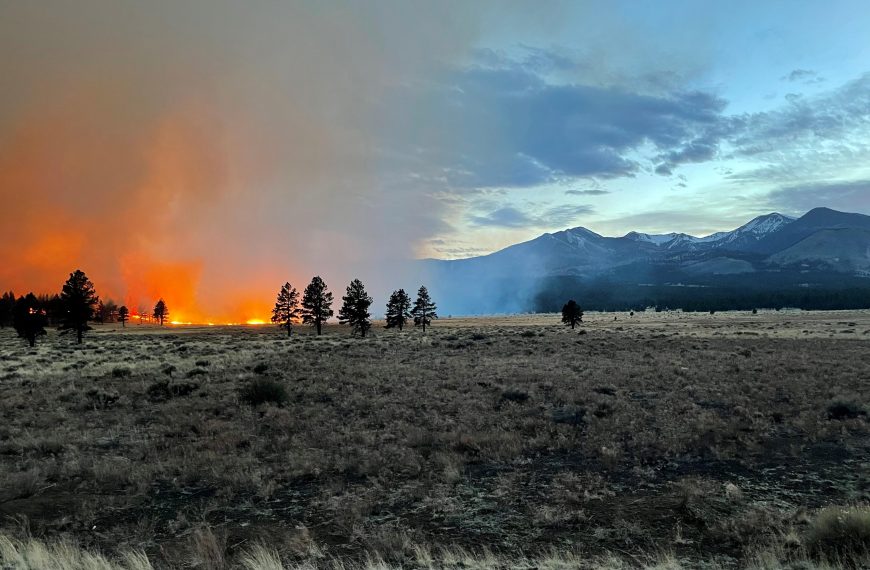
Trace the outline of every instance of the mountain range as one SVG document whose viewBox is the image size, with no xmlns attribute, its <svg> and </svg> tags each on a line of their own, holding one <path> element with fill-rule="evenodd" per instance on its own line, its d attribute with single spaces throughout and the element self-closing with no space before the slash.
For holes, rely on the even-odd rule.
<svg viewBox="0 0 870 570">
<path fill-rule="evenodd" d="M 650 234 L 631 231 L 622 237 L 605 237 L 581 226 L 547 234 L 484 256 L 453 260 L 423 260 L 435 289 L 445 300 L 446 308 L 458 314 L 542 310 L 552 310 L 562 297 L 586 295 L 602 308 L 626 308 L 647 301 L 659 306 L 663 300 L 695 307 L 736 308 L 779 297 L 775 303 L 800 305 L 807 299 L 828 307 L 831 300 L 849 290 L 850 307 L 868 295 L 866 302 L 870 307 L 870 216 L 817 207 L 797 219 L 776 212 L 760 216 L 733 230 L 700 237 L 682 233 Z"/>
</svg>

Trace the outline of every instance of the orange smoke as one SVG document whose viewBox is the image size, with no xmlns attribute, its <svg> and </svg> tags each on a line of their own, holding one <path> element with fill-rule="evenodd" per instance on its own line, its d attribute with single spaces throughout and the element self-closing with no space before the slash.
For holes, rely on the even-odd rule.
<svg viewBox="0 0 870 570">
<path fill-rule="evenodd" d="M 73 91 L 55 100 L 34 102 L 0 138 L 0 227 L 0 290 L 59 293 L 62 282 L 76 267 L 85 270 L 102 298 L 125 304 L 135 313 L 141 308 L 149 311 L 161 296 L 170 308 L 172 320 L 199 322 L 241 322 L 268 317 L 269 299 L 221 300 L 225 282 L 203 284 L 203 255 L 220 256 L 218 243 L 207 243 L 210 231 L 223 231 L 209 226 L 211 212 L 227 193 L 226 153 L 221 143 L 219 122 L 195 102 L 147 111 L 141 118 L 130 111 L 136 96 L 96 83 L 85 89 L 80 80 Z M 212 291 L 208 305 L 198 301 L 205 287 Z"/>
</svg>

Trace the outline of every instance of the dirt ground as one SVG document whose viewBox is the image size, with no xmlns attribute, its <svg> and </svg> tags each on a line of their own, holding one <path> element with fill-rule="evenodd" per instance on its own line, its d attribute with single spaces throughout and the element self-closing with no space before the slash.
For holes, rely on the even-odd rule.
<svg viewBox="0 0 870 570">
<path fill-rule="evenodd" d="M 588 313 L 576 331 L 560 324 L 557 314 L 441 319 L 429 330 L 386 331 L 376 325 L 372 336 L 361 340 L 335 324 L 320 337 L 299 326 L 290 339 L 273 327 L 172 327 L 95 325 L 81 346 L 52 332 L 31 350 L 8 329 L 0 331 L 0 532 L 9 536 L 66 537 L 90 549 L 144 549 L 156 567 L 218 567 L 204 564 L 206 542 L 230 561 L 252 543 L 265 542 L 290 561 L 320 556 L 359 558 L 376 551 L 398 563 L 409 561 L 418 547 L 533 554 L 560 549 L 596 554 L 615 553 L 632 562 L 664 551 L 685 560 L 740 567 L 761 549 L 812 553 L 813 516 L 825 506 L 865 505 L 870 499 L 870 311 L 806 312 L 787 310 L 731 313 Z"/>
</svg>

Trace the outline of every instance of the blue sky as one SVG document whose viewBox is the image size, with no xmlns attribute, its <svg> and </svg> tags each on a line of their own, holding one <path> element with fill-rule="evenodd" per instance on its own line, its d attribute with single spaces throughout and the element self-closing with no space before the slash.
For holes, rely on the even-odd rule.
<svg viewBox="0 0 870 570">
<path fill-rule="evenodd" d="M 449 258 L 481 253 L 545 232 L 581 224 L 609 236 L 633 230 L 653 232 L 680 231 L 703 234 L 732 228 L 761 213 L 776 210 L 796 216 L 817 205 L 870 213 L 870 138 L 870 41 L 870 7 L 860 2 L 605 2 L 549 4 L 531 14 L 527 4 L 482 15 L 478 36 L 466 52 L 417 83 L 392 94 L 390 136 L 401 148 L 415 147 L 415 156 L 389 159 L 383 168 L 394 173 L 411 172 L 406 182 L 441 200 L 444 228 L 419 244 L 421 254 Z"/>
</svg>

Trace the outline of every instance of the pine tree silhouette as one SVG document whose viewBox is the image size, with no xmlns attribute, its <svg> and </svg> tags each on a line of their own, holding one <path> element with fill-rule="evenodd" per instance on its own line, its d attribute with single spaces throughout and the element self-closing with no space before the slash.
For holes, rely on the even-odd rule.
<svg viewBox="0 0 870 570">
<path fill-rule="evenodd" d="M 160 326 L 163 326 L 165 319 L 167 319 L 169 315 L 169 310 L 164 300 L 160 298 L 157 303 L 156 303 L 152 314 L 153 318 L 159 322 Z"/>
<path fill-rule="evenodd" d="M 401 332 L 405 324 L 412 316 L 410 312 L 411 300 L 409 296 L 403 289 L 399 289 L 391 294 L 387 306 L 385 317 L 386 323 L 385 328 L 398 328 Z"/>
<path fill-rule="evenodd" d="M 44 327 L 48 324 L 44 309 L 41 306 L 36 296 L 31 292 L 25 297 L 19 298 L 14 307 L 13 325 L 19 337 L 26 339 L 30 347 L 34 347 L 36 338 L 46 334 Z"/>
<path fill-rule="evenodd" d="M 125 328 L 126 323 L 129 318 L 129 310 L 124 304 L 118 309 L 117 316 L 117 320 L 122 324 L 122 328 Z"/>
<path fill-rule="evenodd" d="M 76 334 L 77 343 L 81 344 L 84 332 L 91 329 L 87 323 L 93 318 L 95 309 L 99 301 L 93 284 L 81 270 L 76 270 L 64 284 L 60 297 L 60 301 L 63 308 L 62 322 L 60 328 L 63 333 L 73 330 Z"/>
<path fill-rule="evenodd" d="M 13 291 L 4 292 L 0 300 L 0 328 L 4 328 L 12 323 L 14 306 L 16 302 Z"/>
<path fill-rule="evenodd" d="M 302 302 L 302 322 L 315 327 L 318 335 L 322 333 L 322 324 L 334 314 L 331 307 L 333 300 L 333 294 L 329 292 L 325 283 L 319 276 L 315 276 L 304 291 Z"/>
<path fill-rule="evenodd" d="M 281 287 L 274 307 L 272 311 L 271 322 L 278 324 L 278 328 L 286 328 L 289 337 L 292 333 L 292 326 L 294 322 L 299 319 L 301 312 L 299 308 L 298 291 L 287 282 Z"/>
<path fill-rule="evenodd" d="M 366 293 L 364 286 L 359 279 L 354 279 L 349 285 L 346 290 L 346 295 L 342 297 L 343 303 L 338 315 L 340 324 L 349 324 L 352 328 L 353 333 L 359 332 L 361 337 L 365 337 L 367 332 L 371 327 L 370 314 L 368 310 L 373 301 L 371 297 Z"/>
<path fill-rule="evenodd" d="M 425 332 L 426 326 L 430 324 L 432 319 L 437 319 L 436 306 L 432 301 L 425 286 L 421 286 L 418 291 L 418 295 L 413 307 L 410 312 L 414 319 L 415 326 L 422 326 L 422 330 Z"/>
<path fill-rule="evenodd" d="M 572 330 L 575 328 L 576 324 L 582 322 L 583 312 L 581 307 L 574 300 L 570 300 L 562 307 L 562 322 L 571 326 Z"/>
</svg>

